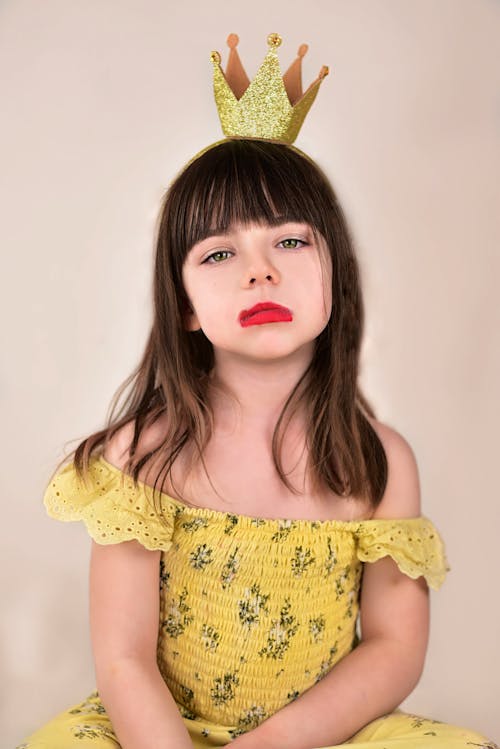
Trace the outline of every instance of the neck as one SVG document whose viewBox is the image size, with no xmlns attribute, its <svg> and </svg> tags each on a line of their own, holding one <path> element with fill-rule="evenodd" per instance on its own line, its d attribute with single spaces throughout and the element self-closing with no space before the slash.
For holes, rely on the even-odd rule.
<svg viewBox="0 0 500 749">
<path fill-rule="evenodd" d="M 219 433 L 233 436 L 260 433 L 264 435 L 272 435 L 278 418 L 290 394 L 309 365 L 310 357 L 298 356 L 294 358 L 264 362 L 251 362 L 231 357 L 219 357 L 211 375 L 211 387 L 210 400 L 214 411 L 216 428 Z"/>
</svg>

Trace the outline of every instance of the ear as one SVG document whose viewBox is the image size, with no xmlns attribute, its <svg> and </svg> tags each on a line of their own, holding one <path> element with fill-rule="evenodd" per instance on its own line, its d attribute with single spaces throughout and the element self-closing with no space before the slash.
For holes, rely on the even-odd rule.
<svg viewBox="0 0 500 749">
<path fill-rule="evenodd" d="M 189 331 L 196 331 L 202 329 L 196 314 L 187 300 L 185 300 L 183 305 L 184 309 L 183 312 L 184 328 Z"/>
<path fill-rule="evenodd" d="M 196 331 L 201 330 L 201 326 L 195 313 L 190 314 L 185 317 L 185 329 L 192 332 Z"/>
</svg>

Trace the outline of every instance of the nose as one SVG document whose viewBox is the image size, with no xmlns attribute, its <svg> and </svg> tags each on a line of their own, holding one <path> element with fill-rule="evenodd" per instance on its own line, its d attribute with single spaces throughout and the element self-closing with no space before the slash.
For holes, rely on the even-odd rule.
<svg viewBox="0 0 500 749">
<path fill-rule="evenodd" d="M 263 258 L 255 263 L 245 272 L 243 280 L 243 287 L 251 286 L 265 282 L 270 282 L 274 284 L 278 283 L 280 279 L 280 274 L 278 270 L 268 259 Z"/>
</svg>

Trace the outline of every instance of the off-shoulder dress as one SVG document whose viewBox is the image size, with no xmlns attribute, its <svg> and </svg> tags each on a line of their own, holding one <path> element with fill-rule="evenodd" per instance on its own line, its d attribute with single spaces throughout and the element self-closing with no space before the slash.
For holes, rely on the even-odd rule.
<svg viewBox="0 0 500 749">
<path fill-rule="evenodd" d="M 131 478 L 99 455 L 90 458 L 89 481 L 85 484 L 78 479 L 73 463 L 68 464 L 53 477 L 43 497 L 49 515 L 63 521 L 83 520 L 92 538 L 101 545 L 136 539 L 149 550 L 161 550 L 158 578 L 160 606 L 157 652 L 158 667 L 175 700 L 196 748 L 228 745 L 237 735 L 250 730 L 323 678 L 358 642 L 356 626 L 363 565 L 390 555 L 404 574 L 416 579 L 423 575 L 432 589 L 439 588 L 448 569 L 442 539 L 432 522 L 425 517 L 391 520 L 338 521 L 286 520 L 253 517 L 190 506 L 161 493 L 161 514 L 151 488 L 142 482 L 136 488 Z M 343 746 L 354 744 L 360 749 L 460 749 L 496 746 L 477 733 L 430 719 L 397 711 L 368 724 Z M 30 737 L 16 749 L 113 749 L 120 745 L 96 690 L 78 704 L 69 707 Z"/>
</svg>

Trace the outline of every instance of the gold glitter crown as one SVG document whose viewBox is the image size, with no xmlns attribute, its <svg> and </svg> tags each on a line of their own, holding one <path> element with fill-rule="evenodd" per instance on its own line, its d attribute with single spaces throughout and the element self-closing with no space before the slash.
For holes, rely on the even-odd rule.
<svg viewBox="0 0 500 749">
<path fill-rule="evenodd" d="M 286 73 L 282 76 L 276 51 L 283 41 L 277 33 L 270 33 L 267 39 L 268 51 L 254 79 L 250 82 L 243 67 L 236 48 L 240 38 L 235 34 L 230 34 L 226 40 L 230 50 L 226 73 L 222 71 L 220 54 L 216 50 L 211 53 L 214 75 L 214 94 L 223 131 L 226 136 L 235 136 L 276 140 L 290 144 L 294 142 L 309 110 L 316 97 L 321 82 L 329 71 L 328 66 L 323 66 L 316 80 L 303 93 L 302 86 L 302 60 L 308 49 L 308 45 L 302 44 L 298 50 L 297 57 L 292 63 Z"/>
</svg>

